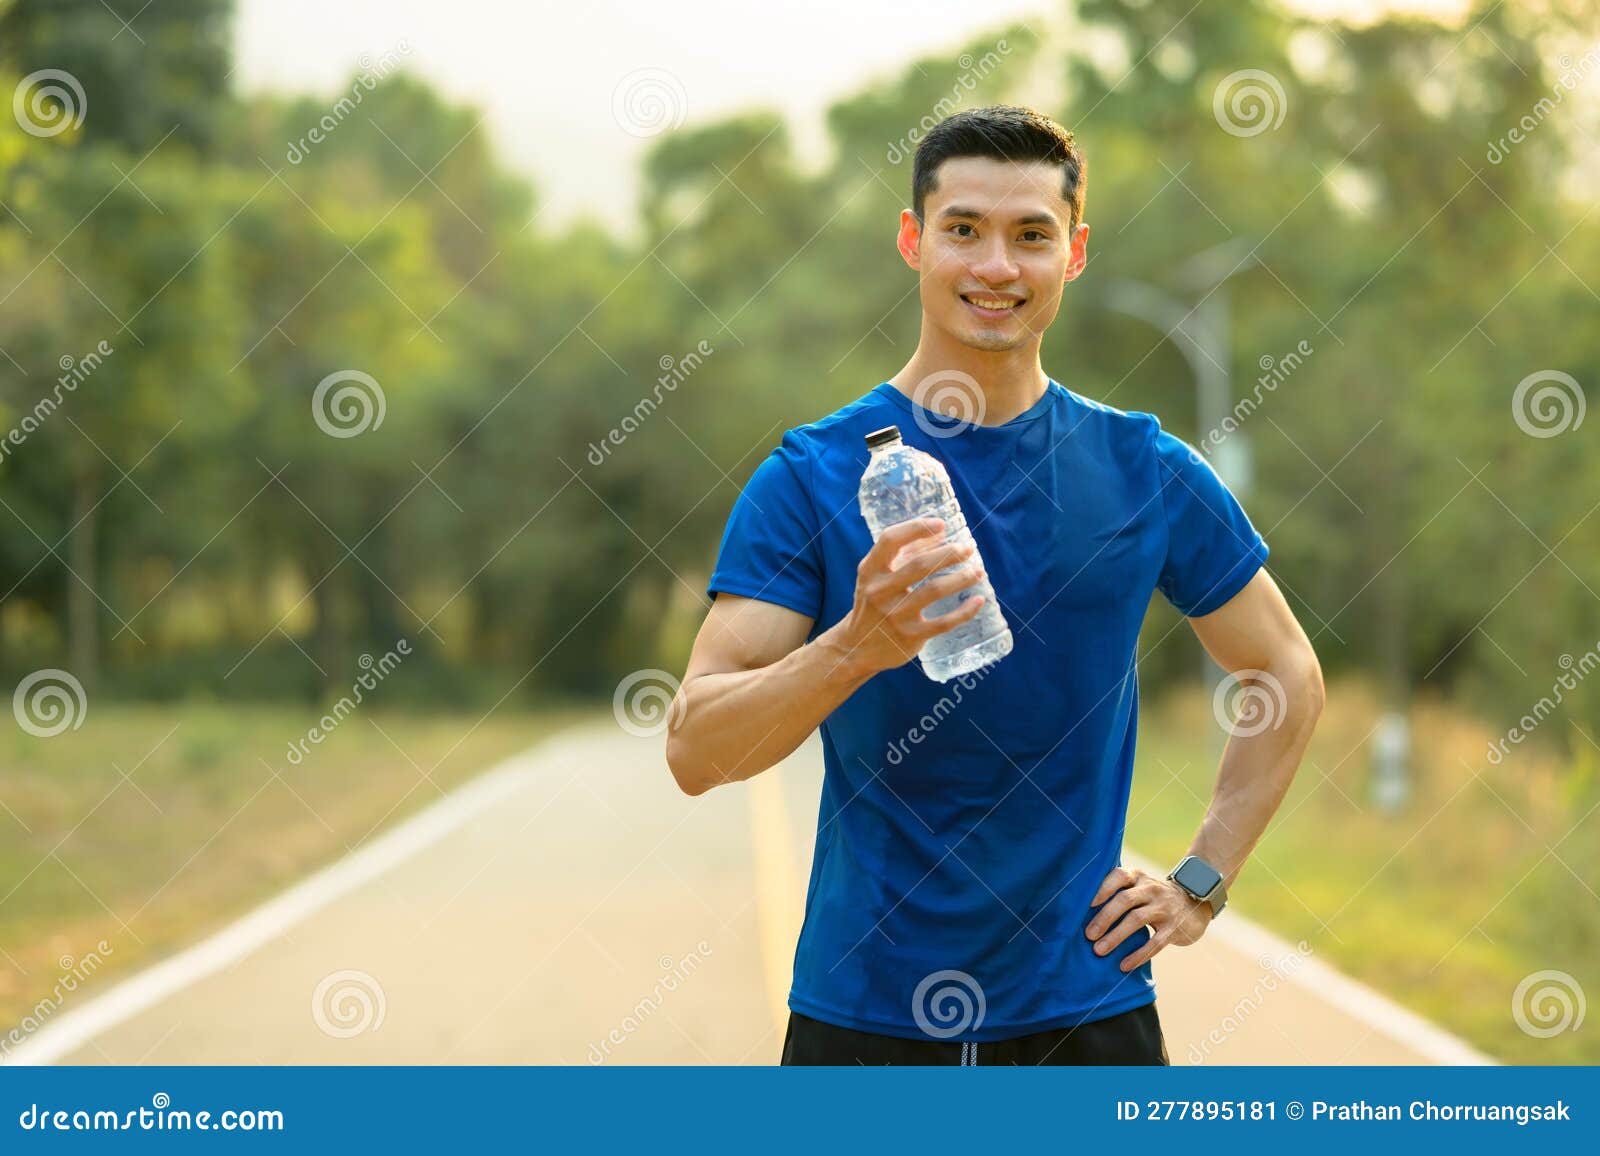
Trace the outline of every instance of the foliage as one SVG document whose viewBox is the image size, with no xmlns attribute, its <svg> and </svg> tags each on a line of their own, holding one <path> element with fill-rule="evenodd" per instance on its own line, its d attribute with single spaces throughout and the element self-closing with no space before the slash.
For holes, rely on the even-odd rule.
<svg viewBox="0 0 1600 1156">
<path fill-rule="evenodd" d="M 1579 174 L 1593 116 L 1571 96 L 1497 164 L 1484 151 L 1555 88 L 1583 44 L 1565 7 L 1482 5 L 1458 27 L 1399 17 L 1359 28 L 1307 20 L 1265 3 L 1194 9 L 1179 0 L 1088 0 L 1064 15 L 1065 51 L 1019 24 L 844 96 L 827 114 L 830 156 L 817 168 L 801 164 L 782 116 L 758 108 L 661 136 L 644 159 L 638 240 L 593 223 L 545 221 L 533 190 L 500 167 L 481 117 L 403 71 L 323 95 L 239 97 L 228 89 L 229 6 L 217 0 L 162 3 L 119 34 L 136 4 L 0 5 L 4 90 L 43 67 L 71 71 L 88 93 L 82 125 L 49 137 L 0 120 L 0 420 L 13 428 L 102 337 L 116 349 L 33 434 L 0 457 L 5 674 L 86 662 L 121 694 L 140 695 L 140 669 L 165 671 L 149 693 L 320 695 L 401 635 L 493 701 L 565 690 L 607 693 L 628 670 L 682 667 L 727 509 L 780 430 L 823 414 L 898 370 L 917 339 L 916 279 L 893 252 L 894 217 L 910 197 L 905 143 L 935 109 L 1005 100 L 1040 103 L 1078 133 L 1088 155 L 1092 262 L 1045 343 L 1046 368 L 1068 387 L 1200 439 L 1191 370 L 1162 331 L 1114 309 L 1116 282 L 1152 283 L 1193 304 L 1206 294 L 1176 277 L 1188 258 L 1223 243 L 1250 257 L 1225 280 L 1234 398 L 1260 400 L 1234 437 L 1252 447 L 1251 515 L 1273 546 L 1272 566 L 1331 672 L 1375 671 L 1397 695 L 1422 684 L 1465 697 L 1504 723 L 1600 637 L 1590 427 L 1533 438 L 1513 418 L 1513 391 L 1529 374 L 1555 369 L 1592 389 L 1600 359 L 1591 335 L 1600 239 Z M 353 369 L 379 383 L 384 418 L 356 437 L 329 436 L 314 419 L 318 383 Z M 1282 122 L 1257 133 L 1225 130 L 1218 91 L 1245 68 L 1273 78 Z M 1192 645 L 1159 602 L 1148 627 L 1142 675 L 1153 686 L 1194 671 Z M 1267 390 L 1261 368 L 1304 342 L 1314 351 Z M 1600 700 L 1584 687 L 1567 701 L 1574 718 L 1600 728 Z M 251 676 L 289 661 L 304 677 Z M 319 144 L 286 149 L 332 118 Z"/>
</svg>

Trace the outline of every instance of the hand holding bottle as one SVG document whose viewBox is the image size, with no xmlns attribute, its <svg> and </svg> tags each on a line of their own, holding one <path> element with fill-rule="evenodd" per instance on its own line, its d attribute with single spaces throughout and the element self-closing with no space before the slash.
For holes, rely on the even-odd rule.
<svg viewBox="0 0 1600 1156">
<path fill-rule="evenodd" d="M 938 518 L 912 519 L 886 528 L 859 564 L 853 609 L 840 624 L 842 643 L 863 667 L 874 672 L 900 666 L 917 655 L 929 639 L 953 629 L 975 617 L 985 604 L 981 595 L 964 600 L 956 609 L 933 618 L 923 618 L 923 610 L 933 602 L 973 586 L 984 573 L 976 564 L 961 565 L 975 553 L 970 541 L 943 541 L 944 523 Z M 936 571 L 954 565 L 958 569 L 924 582 Z"/>
</svg>

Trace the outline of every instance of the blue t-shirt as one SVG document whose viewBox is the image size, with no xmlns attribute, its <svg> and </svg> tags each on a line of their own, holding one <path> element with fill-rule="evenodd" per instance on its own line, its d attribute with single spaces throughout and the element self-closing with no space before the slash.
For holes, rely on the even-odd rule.
<svg viewBox="0 0 1600 1156">
<path fill-rule="evenodd" d="M 943 461 L 1015 640 L 1013 652 L 998 663 L 942 684 L 927 678 L 916 660 L 872 677 L 822 723 L 825 768 L 814 856 L 789 1003 L 796 1012 L 836 1025 L 893 1036 L 991 1041 L 1105 1018 L 1154 1001 L 1150 965 L 1123 974 L 1118 963 L 1148 938 L 1136 933 L 1102 959 L 1084 934 L 1095 891 L 1120 858 L 1134 757 L 1137 712 L 1136 643 L 1155 589 L 1185 615 L 1205 615 L 1232 599 L 1268 557 L 1268 548 L 1230 492 L 1200 456 L 1147 413 L 1120 411 L 1051 383 L 1038 402 L 1002 426 L 969 426 L 926 409 L 886 382 L 825 418 L 789 431 L 751 477 L 731 512 L 707 593 L 725 592 L 779 604 L 814 618 L 813 639 L 852 610 L 858 564 L 873 543 L 856 494 L 870 455 L 863 435 L 894 423 L 905 441 Z"/>
</svg>

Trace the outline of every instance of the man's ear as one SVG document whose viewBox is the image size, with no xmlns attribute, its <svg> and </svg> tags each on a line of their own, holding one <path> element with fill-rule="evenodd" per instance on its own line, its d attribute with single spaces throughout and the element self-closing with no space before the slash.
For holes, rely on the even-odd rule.
<svg viewBox="0 0 1600 1156">
<path fill-rule="evenodd" d="M 1090 228 L 1087 223 L 1080 223 L 1070 240 L 1069 257 L 1064 276 L 1064 283 L 1074 280 L 1083 272 L 1087 261 L 1086 249 Z"/>
<path fill-rule="evenodd" d="M 904 209 L 901 214 L 899 231 L 897 237 L 897 248 L 910 268 L 920 271 L 920 246 L 921 224 L 912 209 Z"/>
</svg>

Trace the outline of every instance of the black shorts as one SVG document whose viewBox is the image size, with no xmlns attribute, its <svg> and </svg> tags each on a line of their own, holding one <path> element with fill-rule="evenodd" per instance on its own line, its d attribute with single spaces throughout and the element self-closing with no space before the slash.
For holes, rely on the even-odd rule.
<svg viewBox="0 0 1600 1156">
<path fill-rule="evenodd" d="M 929 1039 L 904 1039 L 835 1026 L 791 1011 L 780 1065 L 921 1065 L 925 1066 L 1058 1065 L 1169 1065 L 1169 1061 L 1155 1005 L 1150 1004 L 1103 1019 L 999 1041 L 975 1043 Z"/>
</svg>

